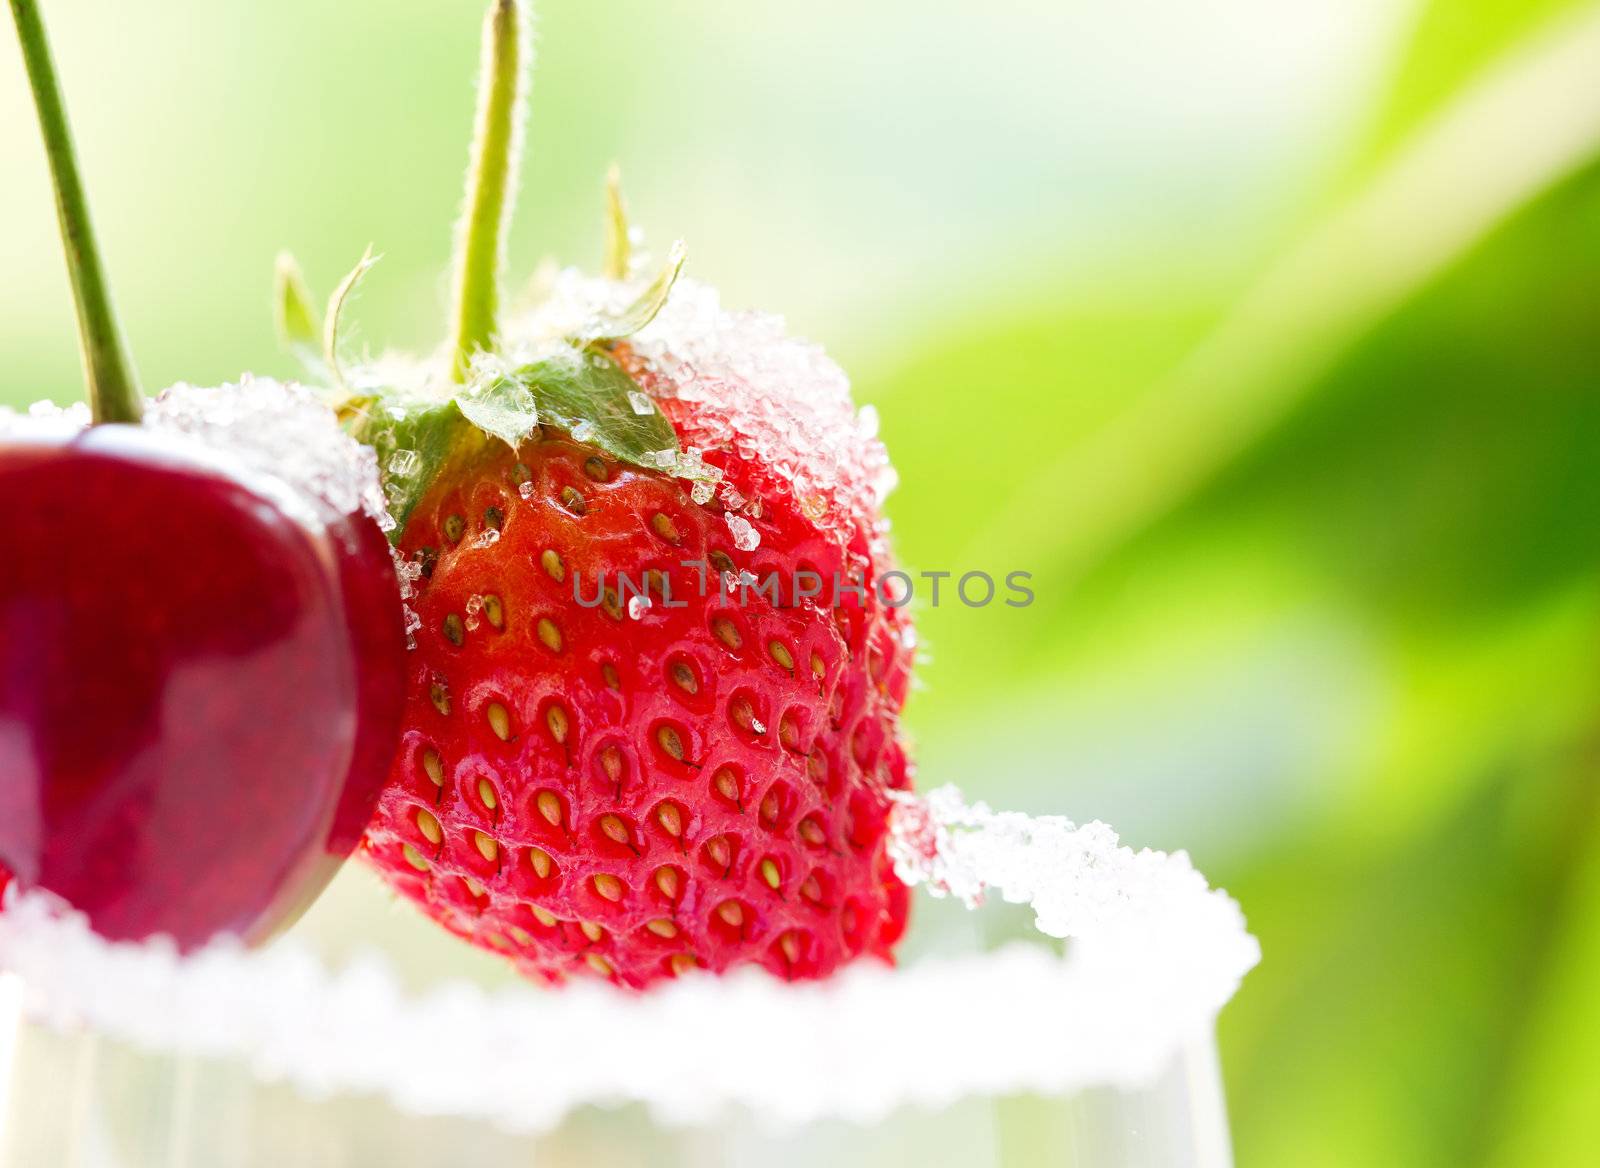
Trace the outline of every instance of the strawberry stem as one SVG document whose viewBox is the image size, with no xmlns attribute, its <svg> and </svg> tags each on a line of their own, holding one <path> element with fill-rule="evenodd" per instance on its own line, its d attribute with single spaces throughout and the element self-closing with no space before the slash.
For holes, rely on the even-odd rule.
<svg viewBox="0 0 1600 1168">
<path fill-rule="evenodd" d="M 113 307 L 91 221 L 63 99 L 40 15 L 34 0 L 11 0 L 11 7 L 55 189 L 57 211 L 77 313 L 81 350 L 94 422 L 137 423 L 142 415 L 142 397 Z"/>
<path fill-rule="evenodd" d="M 452 376 L 456 382 L 464 382 L 474 353 L 491 347 L 496 328 L 499 277 L 504 258 L 506 231 L 511 208 L 522 135 L 521 108 L 525 88 L 526 18 L 521 0 L 492 0 L 484 25 L 479 95 L 464 214 L 458 229 L 456 248 L 455 322 L 452 343 Z"/>
</svg>

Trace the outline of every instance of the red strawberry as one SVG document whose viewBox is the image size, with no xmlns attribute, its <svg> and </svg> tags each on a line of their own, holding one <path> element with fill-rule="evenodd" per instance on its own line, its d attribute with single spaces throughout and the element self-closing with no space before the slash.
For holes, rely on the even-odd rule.
<svg viewBox="0 0 1600 1168">
<path fill-rule="evenodd" d="M 567 277 L 539 311 L 502 334 L 496 323 L 496 264 L 515 149 L 523 20 L 518 4 L 494 0 L 486 24 L 486 68 L 458 262 L 456 336 L 435 363 L 357 371 L 345 409 L 364 438 L 378 447 L 403 552 L 414 566 L 414 648 L 402 745 L 364 850 L 386 879 L 456 934 L 508 954 L 528 973 L 554 979 L 585 970 L 636 987 L 689 968 L 760 964 L 785 977 L 820 977 L 860 954 L 886 958 L 904 928 L 908 896 L 885 859 L 888 794 L 909 781 L 898 725 L 912 658 L 909 623 L 873 587 L 889 564 L 878 507 L 888 464 L 876 439 L 856 419 L 843 375 L 814 348 L 785 338 L 774 320 L 723 315 L 707 290 L 674 286 L 682 254 L 631 305 L 626 224 L 613 186 L 608 281 Z M 279 289 L 305 349 L 319 331 L 291 279 Z"/>
<path fill-rule="evenodd" d="M 906 895 L 884 858 L 886 791 L 907 786 L 907 761 L 896 726 L 910 671 L 907 629 L 897 610 L 847 593 L 833 605 L 833 580 L 872 579 L 888 565 L 870 514 L 850 516 L 837 499 L 797 496 L 778 463 L 816 457 L 801 448 L 739 449 L 762 436 L 738 432 L 703 456 L 725 474 L 722 491 L 697 504 L 686 481 L 622 462 L 554 427 L 517 449 L 484 442 L 430 485 L 406 525 L 400 548 L 426 566 L 414 605 L 419 620 L 402 752 L 368 838 L 368 855 L 392 883 L 456 933 L 512 954 L 526 970 L 551 977 L 588 968 L 634 986 L 694 964 L 718 970 L 753 961 L 789 977 L 821 976 L 860 953 L 886 956 L 905 925 Z M 770 406 L 752 386 L 723 382 L 718 392 L 747 396 L 712 409 L 681 398 L 665 401 L 684 436 L 739 422 Z M 741 496 L 760 547 L 742 551 L 730 531 L 728 498 Z M 723 572 L 778 584 L 779 604 L 752 588 L 721 596 Z M 793 603 L 797 576 L 804 591 L 821 581 L 824 596 Z M 649 605 L 633 598 L 623 578 L 648 583 Z M 659 374 L 639 378 L 662 392 Z"/>
</svg>

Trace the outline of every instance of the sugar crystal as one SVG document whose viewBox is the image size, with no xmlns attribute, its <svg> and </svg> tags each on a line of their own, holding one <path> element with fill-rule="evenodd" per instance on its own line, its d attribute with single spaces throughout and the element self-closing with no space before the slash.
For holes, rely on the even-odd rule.
<svg viewBox="0 0 1600 1168">
<path fill-rule="evenodd" d="M 758 547 L 760 542 L 760 535 L 751 523 L 743 517 L 731 513 L 726 516 L 726 523 L 736 548 L 746 551 L 751 551 Z"/>
</svg>

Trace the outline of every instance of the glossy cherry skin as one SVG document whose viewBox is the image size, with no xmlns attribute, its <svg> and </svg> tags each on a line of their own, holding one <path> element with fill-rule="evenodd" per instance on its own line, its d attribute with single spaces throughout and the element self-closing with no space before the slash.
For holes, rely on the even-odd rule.
<svg viewBox="0 0 1600 1168">
<path fill-rule="evenodd" d="M 186 438 L 125 426 L 102 426 L 43 441 L 0 438 L 0 643 L 0 863 L 22 886 L 49 889 L 88 915 L 97 932 L 116 939 L 168 934 L 187 949 L 223 932 L 257 940 L 290 919 L 321 889 L 367 824 L 394 750 L 401 699 L 403 620 L 385 539 L 370 518 L 336 514 L 275 477 L 251 474 Z"/>
</svg>

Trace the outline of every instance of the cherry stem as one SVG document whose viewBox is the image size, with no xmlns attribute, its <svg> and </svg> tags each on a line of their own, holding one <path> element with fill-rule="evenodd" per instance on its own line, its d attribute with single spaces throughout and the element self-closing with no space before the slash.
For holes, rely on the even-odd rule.
<svg viewBox="0 0 1600 1168">
<path fill-rule="evenodd" d="M 512 204 L 522 135 L 521 108 L 525 85 L 525 14 L 520 0 L 493 0 L 485 19 L 478 103 L 464 214 L 458 229 L 455 261 L 456 273 L 452 376 L 457 383 L 465 381 L 474 354 L 491 348 L 496 330 L 500 273 L 504 263 L 505 239 Z"/>
<path fill-rule="evenodd" d="M 63 99 L 40 15 L 35 0 L 10 0 L 22 54 L 29 79 L 54 186 L 59 223 L 77 312 L 81 349 L 93 419 L 97 423 L 111 422 L 138 423 L 143 407 L 137 379 L 116 318 L 93 229 Z"/>
</svg>

